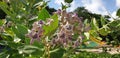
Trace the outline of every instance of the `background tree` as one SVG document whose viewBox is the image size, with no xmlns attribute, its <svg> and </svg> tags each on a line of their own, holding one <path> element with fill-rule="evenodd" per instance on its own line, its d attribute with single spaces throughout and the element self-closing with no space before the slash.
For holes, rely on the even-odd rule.
<svg viewBox="0 0 120 58">
<path fill-rule="evenodd" d="M 51 9 L 48 5 L 46 8 L 46 9 L 49 13 L 50 14 L 52 15 L 54 11 L 55 13 L 56 11 L 56 9 L 52 8 Z"/>
<path fill-rule="evenodd" d="M 83 20 L 81 21 L 86 21 L 84 20 L 88 19 L 88 23 L 90 24 L 92 20 L 92 18 L 95 18 L 98 24 L 98 27 L 101 28 L 103 27 L 101 20 L 102 18 L 104 20 L 104 24 L 108 24 L 106 23 L 111 22 L 107 19 L 111 18 L 107 15 L 102 16 L 101 14 L 92 13 L 86 9 L 84 8 L 86 7 L 79 7 L 75 9 L 74 12 L 78 14 L 79 17 L 83 17 Z M 103 36 L 99 34 L 99 35 L 102 39 L 103 41 L 107 41 L 109 38 L 109 41 L 115 40 L 112 38 L 114 37 L 118 38 L 119 37 L 114 35 L 115 33 L 118 34 L 115 32 L 113 33 L 109 33 L 108 35 L 104 36 Z M 113 35 L 115 36 L 112 36 Z"/>
<path fill-rule="evenodd" d="M 86 7 L 79 7 L 75 9 L 74 12 L 78 14 L 79 17 L 83 17 L 83 20 L 82 21 L 86 20 L 87 18 L 89 23 L 90 23 L 92 18 L 98 19 L 96 20 L 98 23 L 99 27 L 103 27 L 102 26 L 100 21 L 101 17 L 104 17 L 106 22 L 104 23 L 108 24 L 106 23 L 110 21 L 107 19 L 111 18 L 107 15 L 102 16 L 101 14 L 92 13 L 86 9 L 84 8 Z"/>
</svg>

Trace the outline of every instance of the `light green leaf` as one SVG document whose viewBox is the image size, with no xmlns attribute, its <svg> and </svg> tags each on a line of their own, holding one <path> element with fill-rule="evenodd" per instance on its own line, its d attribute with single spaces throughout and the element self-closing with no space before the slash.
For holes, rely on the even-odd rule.
<svg viewBox="0 0 120 58">
<path fill-rule="evenodd" d="M 50 18 L 50 14 L 49 13 L 46 9 L 42 9 L 39 13 L 38 16 L 38 20 L 44 20 L 45 22 L 46 18 Z"/>
<path fill-rule="evenodd" d="M 6 20 L 0 20 L 0 26 L 3 26 L 6 22 Z"/>
<path fill-rule="evenodd" d="M 101 17 L 101 24 L 102 26 L 105 25 L 105 18 Z"/>
<path fill-rule="evenodd" d="M 88 23 L 88 19 L 85 19 L 84 24 L 87 25 Z"/>
<path fill-rule="evenodd" d="M 97 37 L 98 40 L 102 40 L 102 38 L 101 37 Z"/>
<path fill-rule="evenodd" d="M 107 34 L 111 32 L 110 31 L 109 27 L 105 25 L 105 26 L 102 27 L 104 28 L 100 28 L 98 32 L 102 35 L 104 36 L 109 35 Z"/>
<path fill-rule="evenodd" d="M 97 31 L 95 30 L 90 30 L 89 33 L 91 36 L 98 37 L 99 35 Z"/>
<path fill-rule="evenodd" d="M 54 33 L 58 26 L 58 18 L 57 14 L 55 14 L 51 17 L 53 20 L 53 22 L 49 25 L 47 25 L 43 26 L 44 31 L 45 30 L 44 34 L 49 36 Z"/>
<path fill-rule="evenodd" d="M 13 37 L 14 35 L 14 33 L 11 28 L 6 28 L 5 31 L 7 34 Z"/>
<path fill-rule="evenodd" d="M 87 32 L 84 33 L 84 34 L 87 40 L 90 38 L 90 34 Z"/>
<path fill-rule="evenodd" d="M 99 29 L 98 24 L 95 18 L 93 18 L 91 24 L 92 31 L 93 30 L 98 30 Z"/>
</svg>

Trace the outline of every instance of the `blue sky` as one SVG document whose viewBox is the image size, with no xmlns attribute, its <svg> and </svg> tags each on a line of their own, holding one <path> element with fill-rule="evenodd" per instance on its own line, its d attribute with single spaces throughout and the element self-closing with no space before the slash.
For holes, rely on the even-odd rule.
<svg viewBox="0 0 120 58">
<path fill-rule="evenodd" d="M 84 6 L 85 8 L 94 13 L 105 15 L 109 14 L 106 12 L 108 11 L 109 12 L 110 12 L 113 17 L 116 17 L 116 15 L 115 15 L 118 8 L 120 8 L 120 0 L 75 0 L 71 3 L 71 7 L 66 10 L 68 11 L 72 11 L 78 7 Z M 64 5 L 64 0 L 50 0 L 50 2 L 48 4 L 49 6 L 56 9 L 60 9 L 61 5 L 62 2 Z M 107 11 L 106 11 L 106 10 L 107 10 Z"/>
</svg>

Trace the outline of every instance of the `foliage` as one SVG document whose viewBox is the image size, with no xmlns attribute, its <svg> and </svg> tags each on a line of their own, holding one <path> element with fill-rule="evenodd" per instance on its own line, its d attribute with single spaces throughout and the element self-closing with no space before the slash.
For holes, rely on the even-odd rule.
<svg viewBox="0 0 120 58">
<path fill-rule="evenodd" d="M 0 19 L 4 19 L 6 15 L 0 8 L 0 17 L 1 15 Z"/>
<path fill-rule="evenodd" d="M 74 0 L 64 0 L 65 2 L 70 3 Z"/>
<path fill-rule="evenodd" d="M 116 15 L 120 17 L 120 10 L 119 8 Z"/>
<path fill-rule="evenodd" d="M 42 0 L 9 0 L 10 5 L 6 4 L 8 3 L 4 1 L 0 1 L 0 9 L 1 9 L 7 14 L 5 18 L 5 19 L 0 20 L 0 46 L 3 48 L 0 48 L 0 58 L 17 58 L 15 57 L 22 58 L 42 58 L 40 57 L 47 58 L 70 58 L 70 56 L 74 58 L 84 57 L 80 55 L 92 55 L 90 56 L 85 56 L 88 57 L 95 57 L 100 56 L 96 54 L 94 55 L 90 53 L 87 53 L 79 52 L 79 54 L 76 54 L 76 50 L 82 48 L 83 45 L 88 45 L 84 42 L 93 41 L 97 43 L 102 44 L 101 41 L 103 38 L 100 36 L 108 36 L 109 34 L 111 35 L 113 39 L 112 41 L 108 41 L 108 43 L 112 43 L 114 45 L 119 45 L 120 43 L 118 40 L 119 40 L 120 32 L 119 27 L 120 29 L 120 20 L 116 20 L 109 22 L 105 18 L 98 15 L 99 18 L 100 16 L 100 21 L 97 21 L 98 18 L 96 18 L 97 15 L 95 17 L 93 13 L 93 17 L 95 18 L 89 18 L 82 21 L 83 18 L 79 17 L 79 14 L 72 12 L 67 12 L 66 9 L 72 1 L 73 0 L 65 0 L 66 4 L 67 5 L 63 5 L 62 3 L 62 10 L 60 9 L 53 14 L 49 14 L 48 10 L 46 8 L 48 1 L 47 2 Z M 84 11 L 89 13 L 88 17 L 90 15 L 91 15 L 87 10 Z M 119 16 L 119 9 L 117 15 Z M 108 57 L 112 57 L 110 56 L 105 56 Z M 83 8 L 82 8 L 83 10 L 85 9 Z M 101 56 L 102 58 L 102 53 Z M 68 6 L 67 4 L 68 2 Z"/>
<path fill-rule="evenodd" d="M 82 51 L 80 53 L 71 57 L 72 58 L 119 58 L 120 54 L 110 55 L 112 54 L 104 53 L 97 53 L 99 54 L 90 52 Z M 90 55 L 90 56 L 89 57 L 89 55 Z"/>
</svg>

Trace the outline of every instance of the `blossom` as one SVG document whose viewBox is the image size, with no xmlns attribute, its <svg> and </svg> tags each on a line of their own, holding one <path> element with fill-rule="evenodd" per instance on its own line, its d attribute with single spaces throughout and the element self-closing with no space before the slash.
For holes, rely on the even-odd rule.
<svg viewBox="0 0 120 58">
<path fill-rule="evenodd" d="M 70 47 L 71 45 L 75 47 L 75 48 L 80 45 L 81 41 L 82 42 L 81 38 L 82 40 L 81 34 L 83 25 L 81 21 L 83 19 L 79 17 L 78 16 L 76 13 L 72 13 L 72 12 L 67 13 L 66 10 L 61 10 L 63 11 L 59 10 L 57 12 L 59 16 L 58 15 L 59 19 L 59 27 L 56 35 L 57 35 L 51 42 L 54 46 L 55 44 L 58 45 L 62 45 L 64 47 Z M 73 35 L 76 33 L 79 35 L 78 38 L 74 38 Z"/>
<path fill-rule="evenodd" d="M 34 41 L 35 40 L 40 40 L 41 36 L 42 38 L 43 32 L 44 32 L 42 27 L 43 25 L 43 21 L 39 20 L 41 21 L 34 22 L 33 25 L 32 29 L 30 31 L 27 35 L 27 38 L 28 36 L 31 40 L 30 39 L 30 43 L 31 45 Z"/>
<path fill-rule="evenodd" d="M 61 15 L 61 10 L 59 8 L 56 13 L 59 15 Z"/>
</svg>

